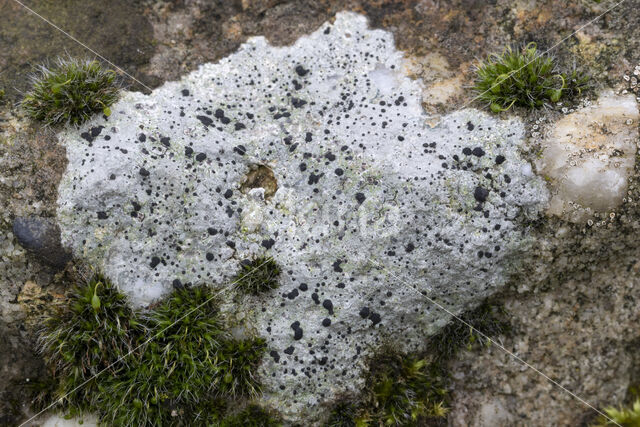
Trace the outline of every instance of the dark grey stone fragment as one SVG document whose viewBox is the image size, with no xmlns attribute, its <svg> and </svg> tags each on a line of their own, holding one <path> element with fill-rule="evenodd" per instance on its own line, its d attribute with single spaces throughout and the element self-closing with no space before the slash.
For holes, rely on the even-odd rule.
<svg viewBox="0 0 640 427">
<path fill-rule="evenodd" d="M 60 230 L 55 220 L 51 218 L 31 217 L 19 217 L 14 220 L 13 227 L 13 232 L 21 246 L 44 262 L 54 267 L 63 268 L 71 259 L 71 252 L 62 246 L 60 235 Z"/>
</svg>

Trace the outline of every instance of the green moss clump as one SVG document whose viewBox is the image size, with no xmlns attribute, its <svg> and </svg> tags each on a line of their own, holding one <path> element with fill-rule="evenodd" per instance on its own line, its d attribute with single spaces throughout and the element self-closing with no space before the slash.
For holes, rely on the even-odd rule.
<svg viewBox="0 0 640 427">
<path fill-rule="evenodd" d="M 260 384 L 256 378 L 255 373 L 261 361 L 263 355 L 266 349 L 266 344 L 263 338 L 253 338 L 242 340 L 226 340 L 220 351 L 220 357 L 221 369 L 225 374 L 219 386 L 219 392 L 223 395 L 233 397 L 256 397 L 261 393 Z"/>
<path fill-rule="evenodd" d="M 640 427 L 640 397 L 635 400 L 632 406 L 626 408 L 624 407 L 617 408 L 611 407 L 603 409 L 607 416 L 611 418 L 613 422 L 602 416 L 599 417 L 597 423 L 592 426 L 595 427 L 601 427 L 617 425 L 624 427 Z"/>
<path fill-rule="evenodd" d="M 32 78 L 32 89 L 25 96 L 22 102 L 22 107 L 31 118 L 51 126 L 64 124 L 79 125 L 96 113 L 101 112 L 106 115 L 110 115 L 110 106 L 117 100 L 119 88 L 116 83 L 116 75 L 114 71 L 104 69 L 97 60 L 80 60 L 71 58 L 65 59 L 59 58 L 56 63 L 51 69 L 41 64 Z"/>
<path fill-rule="evenodd" d="M 326 427 L 357 427 L 366 426 L 366 421 L 363 420 L 359 422 L 358 418 L 360 410 L 354 402 L 347 400 L 339 403 L 332 409 Z"/>
<path fill-rule="evenodd" d="M 430 363 L 426 360 L 396 353 L 391 351 L 385 351 L 380 357 L 373 361 L 371 366 L 369 387 L 372 392 L 369 394 L 367 407 L 369 411 L 366 417 L 374 425 L 401 425 L 405 426 L 417 424 L 419 420 L 432 417 L 436 418 L 446 416 L 445 399 L 447 392 L 445 385 L 445 373 L 439 365 Z"/>
<path fill-rule="evenodd" d="M 112 425 L 125 425 L 130 422 L 136 425 L 161 425 L 170 423 L 173 418 L 182 420 L 189 419 L 193 410 L 200 404 L 212 399 L 222 381 L 223 373 L 219 354 L 224 342 L 229 337 L 219 311 L 219 302 L 211 290 L 205 286 L 186 289 L 177 290 L 145 317 L 153 338 L 144 344 L 145 348 L 139 359 L 130 364 L 128 369 L 118 377 L 103 381 L 101 393 L 104 398 L 98 405 L 102 411 L 102 418 Z"/>
<path fill-rule="evenodd" d="M 77 391 L 65 400 L 64 410 L 70 415 L 89 411 L 95 413 L 103 424 L 112 426 L 219 425 L 228 415 L 228 408 L 237 407 L 233 399 L 254 397 L 260 392 L 260 384 L 255 374 L 266 348 L 264 340 L 257 338 L 237 339 L 230 336 L 228 325 L 219 308 L 220 302 L 213 290 L 204 286 L 177 290 L 148 313 L 129 310 L 125 297 L 103 278 L 98 277 L 69 296 L 67 309 L 47 321 L 42 350 L 49 362 L 54 380 L 60 385 L 56 393 L 58 397 L 77 387 Z M 85 380 L 121 358 L 121 361 L 84 385 Z"/>
<path fill-rule="evenodd" d="M 163 391 L 155 391 L 160 399 L 160 394 L 171 396 L 196 396 L 205 395 L 220 385 L 221 379 L 218 374 L 221 366 L 218 355 L 223 347 L 225 341 L 231 339 L 219 310 L 219 300 L 210 288 L 202 287 L 177 290 L 150 313 L 147 323 L 152 331 L 156 331 L 145 352 L 143 364 L 150 366 L 149 376 L 157 383 L 163 384 Z"/>
<path fill-rule="evenodd" d="M 532 109 L 540 108 L 548 102 L 557 102 L 561 99 L 580 94 L 587 86 L 588 77 L 581 74 L 574 70 L 569 74 L 560 72 L 553 58 L 543 54 L 538 54 L 536 43 L 530 43 L 520 50 L 514 50 L 508 46 L 502 54 L 493 54 L 488 59 L 477 66 L 474 90 L 477 94 L 477 100 L 486 103 L 491 110 L 496 113 L 510 109 L 514 105 Z"/>
<path fill-rule="evenodd" d="M 83 403 L 91 400 L 97 389 L 97 379 L 90 379 L 122 357 L 134 352 L 138 336 L 146 334 L 147 328 L 141 324 L 136 313 L 130 309 L 125 296 L 120 293 L 101 275 L 96 275 L 86 285 L 75 287 L 69 297 L 69 304 L 58 310 L 57 314 L 46 321 L 40 343 L 42 352 L 55 377 L 59 379 L 57 394 L 61 396 L 70 393 L 66 400 L 68 404 L 83 407 Z M 118 375 L 123 368 L 121 364 L 109 368 L 109 372 L 102 375 Z M 76 391 L 72 389 L 86 381 L 90 381 Z"/>
<path fill-rule="evenodd" d="M 429 345 L 433 350 L 433 354 L 436 360 L 441 361 L 449 360 L 461 349 L 466 349 L 471 350 L 472 346 L 485 345 L 490 345 L 490 341 L 484 337 L 493 337 L 510 333 L 511 331 L 511 325 L 506 319 L 504 308 L 500 305 L 496 305 L 485 301 L 475 309 L 466 313 L 461 317 L 467 324 L 454 319 L 435 336 L 429 340 Z"/>
<path fill-rule="evenodd" d="M 256 295 L 278 287 L 278 278 L 281 272 L 280 268 L 272 258 L 263 257 L 259 257 L 252 260 L 246 260 L 241 263 L 241 270 L 234 279 L 235 287 L 242 292 L 249 294 Z"/>
<path fill-rule="evenodd" d="M 377 357 L 370 361 L 370 369 L 365 392 L 358 401 L 343 401 L 331 411 L 328 426 L 337 427 L 400 426 L 415 426 L 422 425 L 429 420 L 444 418 L 447 413 L 446 402 L 448 393 L 445 380 L 446 373 L 437 363 L 430 363 L 427 359 L 414 357 L 399 353 L 387 347 Z"/>
<path fill-rule="evenodd" d="M 220 427 L 280 427 L 282 424 L 278 417 L 261 407 L 253 404 L 248 406 L 237 414 L 229 415 L 220 423 Z"/>
</svg>

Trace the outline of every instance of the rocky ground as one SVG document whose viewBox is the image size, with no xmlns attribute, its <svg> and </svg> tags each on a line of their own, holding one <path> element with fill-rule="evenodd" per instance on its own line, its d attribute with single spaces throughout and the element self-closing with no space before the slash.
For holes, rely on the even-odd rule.
<svg viewBox="0 0 640 427">
<path fill-rule="evenodd" d="M 511 44 L 536 41 L 541 50 L 562 42 L 554 51 L 561 64 L 590 72 L 594 88 L 585 98 L 593 100 L 600 88 L 610 88 L 619 93 L 636 91 L 634 69 L 640 62 L 639 5 L 636 0 L 628 0 L 576 34 L 570 35 L 615 3 L 610 1 L 577 0 L 572 2 L 523 0 L 321 1 L 244 0 L 232 1 L 112 1 L 106 9 L 102 1 L 38 0 L 24 2 L 152 88 L 229 54 L 250 36 L 263 35 L 274 45 L 289 45 L 302 35 L 312 32 L 342 9 L 366 14 L 372 27 L 392 31 L 398 48 L 407 52 L 409 74 L 424 81 L 423 108 L 436 117 L 470 104 L 474 61 Z M 589 221 L 572 222 L 564 218 L 549 217 L 534 224 L 537 241 L 524 273 L 513 278 L 507 290 L 494 299 L 504 304 L 513 326 L 511 335 L 497 338 L 509 349 L 597 407 L 625 401 L 628 387 L 640 381 L 638 354 L 640 281 L 638 234 L 640 221 L 637 160 L 623 205 Z M 15 425 L 28 411 L 29 385 L 44 373 L 43 363 L 33 351 L 39 315 L 61 296 L 74 266 L 69 264 L 65 270 L 26 251 L 12 234 L 15 218 L 34 216 L 49 218 L 55 215 L 58 183 L 66 166 L 66 155 L 52 131 L 31 124 L 15 104 L 29 84 L 27 76 L 32 66 L 65 54 L 77 56 L 90 53 L 10 0 L 0 1 L 0 88 L 5 90 L 0 109 L 0 373 L 0 424 Z M 494 347 L 459 353 L 449 364 L 454 377 L 449 425 L 585 425 L 594 420 L 594 412 Z M 523 119 L 532 148 L 522 154 L 535 163 L 537 146 L 544 146 L 544 133 L 575 106 L 569 105 L 534 113 L 511 111 Z M 122 84 L 135 91 L 144 89 L 122 75 Z"/>
</svg>

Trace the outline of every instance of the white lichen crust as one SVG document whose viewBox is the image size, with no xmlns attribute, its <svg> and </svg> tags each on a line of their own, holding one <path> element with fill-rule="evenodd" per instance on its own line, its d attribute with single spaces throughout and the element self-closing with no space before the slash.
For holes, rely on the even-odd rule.
<svg viewBox="0 0 640 427">
<path fill-rule="evenodd" d="M 325 414 L 322 404 L 361 388 L 366 358 L 385 342 L 407 352 L 424 347 L 425 339 L 447 323 L 449 317 L 417 294 L 421 291 L 458 314 L 502 287 L 516 260 L 523 255 L 528 237 L 520 219 L 534 219 L 544 210 L 548 195 L 543 182 L 517 152 L 525 137 L 519 120 L 500 121 L 472 109 L 446 116 L 432 129 L 420 105 L 421 85 L 402 74 L 402 57 L 388 32 L 367 29 L 365 17 L 344 12 L 291 47 L 273 48 L 261 37 L 251 39 L 235 53 L 216 64 L 206 64 L 179 81 L 165 84 L 150 95 L 125 93 L 109 118 L 97 118 L 77 131 L 69 130 L 59 136 L 67 149 L 69 164 L 59 190 L 59 218 L 64 241 L 79 256 L 98 266 L 138 305 L 146 304 L 169 292 L 173 284 L 227 286 L 242 260 L 264 255 L 273 257 L 283 270 L 280 288 L 257 297 L 240 298 L 234 312 L 250 315 L 255 331 L 267 339 L 269 349 L 260 372 L 266 389 L 262 402 L 278 409 L 287 419 L 313 422 Z M 239 191 L 247 174 L 257 164 L 271 168 L 279 186 L 274 196 L 266 199 L 262 190 Z"/>
</svg>

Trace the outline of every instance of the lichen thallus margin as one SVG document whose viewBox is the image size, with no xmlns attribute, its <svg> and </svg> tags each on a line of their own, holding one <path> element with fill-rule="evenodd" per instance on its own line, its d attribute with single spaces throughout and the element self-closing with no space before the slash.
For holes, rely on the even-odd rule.
<svg viewBox="0 0 640 427">
<path fill-rule="evenodd" d="M 407 287 L 426 299 L 440 309 L 444 311 L 463 324 L 499 348 L 514 359 L 543 377 L 556 386 L 596 412 L 615 425 L 622 426 L 606 414 L 563 386 L 498 343 L 447 309 L 422 292 L 418 291 L 415 287 L 405 283 Z M 148 90 L 152 89 L 127 72 L 50 21 L 28 7 L 18 0 L 13 1 L 85 48 Z M 543 52 L 540 56 L 544 56 L 585 28 L 595 22 L 627 0 L 620 0 L 608 8 L 603 12 L 580 27 Z M 74 392 L 85 384 L 129 355 L 143 345 L 147 343 L 170 327 L 179 322 L 194 311 L 210 301 L 206 302 L 193 308 L 171 325 L 151 337 L 141 345 L 102 370 L 70 392 Z M 497 82 L 485 91 L 477 95 L 460 108 L 465 108 L 501 83 Z M 58 400 L 47 407 L 20 425 L 22 427 L 57 404 Z M 522 70 L 530 64 L 533 60 L 521 67 L 508 73 L 507 77 Z M 370 260 L 380 268 L 384 269 L 391 275 L 395 275 L 379 263 Z M 255 271 L 263 265 L 254 268 Z M 212 298 L 220 294 L 216 293 Z M 252 273 L 248 271 L 247 275 Z"/>
<path fill-rule="evenodd" d="M 264 266 L 271 262 L 271 258 L 265 258 L 262 263 L 256 266 L 250 271 L 243 271 L 241 275 L 227 286 L 212 294 L 210 298 L 187 311 L 178 319 L 152 335 L 145 340 L 139 345 L 132 349 L 112 363 L 107 366 L 65 394 L 18 426 L 21 427 L 26 425 L 62 401 L 68 396 L 74 393 L 88 383 L 103 373 L 122 361 L 135 352 L 148 344 L 154 339 L 160 336 L 167 330 L 180 322 L 194 312 L 198 310 L 224 293 L 233 291 L 238 283 L 245 279 L 252 274 L 259 271 Z"/>
</svg>

